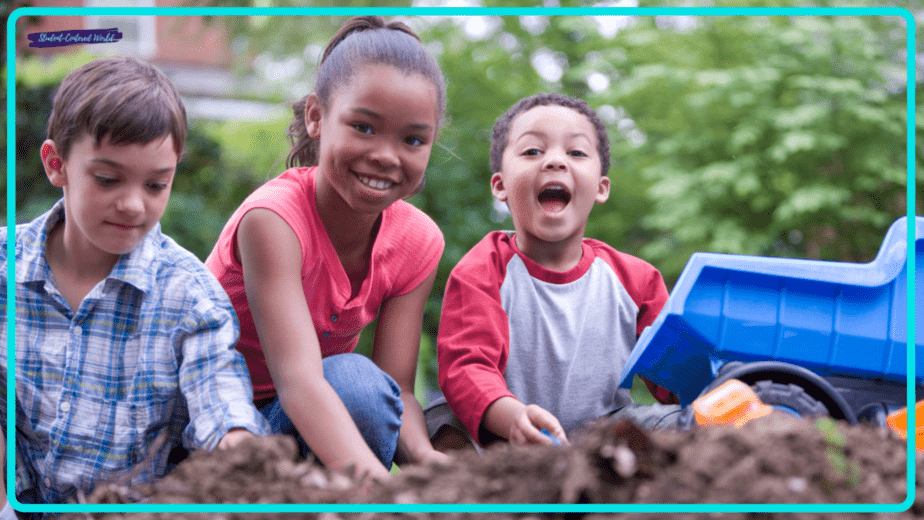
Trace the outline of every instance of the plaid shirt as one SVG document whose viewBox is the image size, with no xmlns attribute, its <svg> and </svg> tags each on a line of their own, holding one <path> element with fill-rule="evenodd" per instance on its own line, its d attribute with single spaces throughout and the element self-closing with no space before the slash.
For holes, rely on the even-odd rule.
<svg viewBox="0 0 924 520">
<path fill-rule="evenodd" d="M 234 349 L 239 333 L 236 316 L 225 292 L 200 261 L 154 227 L 132 252 L 121 256 L 108 277 L 90 291 L 75 312 L 58 291 L 44 254 L 49 232 L 65 217 L 62 201 L 30 223 L 16 226 L 16 404 L 17 446 L 16 495 L 28 490 L 43 503 L 66 502 L 80 490 L 87 493 L 103 481 L 135 484 L 164 476 L 170 449 L 182 444 L 189 449 L 213 449 L 229 429 L 241 426 L 260 436 L 268 433 L 268 424 L 252 403 L 252 388 L 242 355 Z M 6 410 L 7 346 L 7 228 L 0 228 L 0 276 L 3 286 L 0 298 L 1 391 L 0 403 Z M 162 432 L 166 441 L 152 454 L 149 449 Z"/>
</svg>

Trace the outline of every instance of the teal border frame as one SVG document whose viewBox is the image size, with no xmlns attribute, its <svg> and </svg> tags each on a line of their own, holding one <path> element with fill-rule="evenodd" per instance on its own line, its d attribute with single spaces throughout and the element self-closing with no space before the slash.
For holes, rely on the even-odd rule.
<svg viewBox="0 0 924 520">
<path fill-rule="evenodd" d="M 141 8 L 29 7 L 14 10 L 7 21 L 7 227 L 15 228 L 15 135 L 16 21 L 23 16 L 50 16 L 100 14 L 114 14 L 142 16 L 244 16 L 259 15 L 286 16 L 349 16 L 367 14 L 390 16 L 589 16 L 611 15 L 634 16 L 681 15 L 712 16 L 898 16 L 906 20 L 907 82 L 907 190 L 908 244 L 907 267 L 908 276 L 907 385 L 908 425 L 915 424 L 914 392 L 915 364 L 915 258 L 913 246 L 915 238 L 915 100 L 916 62 L 915 19 L 909 10 L 897 7 L 757 8 L 732 7 L 726 8 L 707 7 L 649 8 L 615 7 L 571 8 L 485 8 L 481 7 L 375 8 L 289 8 L 195 7 Z M 15 498 L 15 464 L 7 464 L 7 498 L 14 509 L 26 512 L 79 513 L 188 512 L 214 513 L 277 512 L 471 512 L 524 513 L 657 512 L 901 512 L 910 508 L 915 498 L 915 456 L 907 456 L 907 500 L 896 504 L 534 504 L 60 504 L 22 504 Z M 15 395 L 15 296 L 7 304 L 8 363 L 6 396 Z M 15 399 L 7 399 L 6 419 L 7 431 L 15 431 Z M 7 294 L 15 294 L 15 261 L 7 264 Z M 7 258 L 15 258 L 15 233 L 7 233 Z M 15 461 L 15 434 L 7 443 L 6 459 Z M 915 454 L 914 434 L 907 437 L 908 455 Z"/>
</svg>

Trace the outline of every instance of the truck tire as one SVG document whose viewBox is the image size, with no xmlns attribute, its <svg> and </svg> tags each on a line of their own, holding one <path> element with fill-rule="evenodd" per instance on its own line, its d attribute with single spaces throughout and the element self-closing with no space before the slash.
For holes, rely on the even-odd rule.
<svg viewBox="0 0 924 520">
<path fill-rule="evenodd" d="M 763 403 L 793 414 L 799 417 L 805 417 L 826 416 L 830 415 L 828 409 L 824 404 L 808 394 L 803 388 L 797 385 L 776 383 L 770 380 L 761 380 L 751 386 Z"/>
</svg>

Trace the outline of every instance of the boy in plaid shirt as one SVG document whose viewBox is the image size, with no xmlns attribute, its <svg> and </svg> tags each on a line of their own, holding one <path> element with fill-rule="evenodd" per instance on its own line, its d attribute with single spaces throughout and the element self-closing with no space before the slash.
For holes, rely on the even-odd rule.
<svg viewBox="0 0 924 520">
<path fill-rule="evenodd" d="M 133 58 L 102 58 L 71 72 L 57 91 L 40 155 L 50 183 L 63 189 L 63 197 L 50 210 L 29 223 L 0 229 L 0 242 L 6 243 L 7 232 L 15 232 L 15 258 L 8 259 L 5 246 L 0 252 L 0 283 L 6 285 L 7 261 L 15 261 L 15 338 L 7 337 L 6 290 L 0 297 L 0 372 L 6 389 L 7 345 L 15 345 L 16 413 L 16 496 L 22 503 L 61 503 L 91 491 L 98 483 L 122 479 L 128 486 L 164 476 L 174 448 L 202 449 L 227 448 L 249 436 L 267 434 L 267 423 L 252 404 L 252 390 L 243 357 L 234 348 L 239 332 L 235 313 L 223 289 L 200 261 L 161 232 L 158 222 L 165 209 L 176 168 L 184 149 L 187 127 L 184 105 L 174 85 L 153 66 Z"/>
</svg>

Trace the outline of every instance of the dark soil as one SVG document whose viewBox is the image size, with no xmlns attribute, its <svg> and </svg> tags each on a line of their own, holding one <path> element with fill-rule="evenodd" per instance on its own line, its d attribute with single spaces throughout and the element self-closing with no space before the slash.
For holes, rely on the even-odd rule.
<svg viewBox="0 0 924 520">
<path fill-rule="evenodd" d="M 328 471 L 311 461 L 297 460 L 294 439 L 285 437 L 258 439 L 222 453 L 194 453 L 166 478 L 151 485 L 130 490 L 111 486 L 96 490 L 87 501 L 107 503 L 368 503 L 377 504 L 488 503 L 614 504 L 661 503 L 719 504 L 730 503 L 767 504 L 896 504 L 906 499 L 906 443 L 892 432 L 868 426 L 852 426 L 831 421 L 812 422 L 777 412 L 739 428 L 717 427 L 680 432 L 644 432 L 627 422 L 595 425 L 573 439 L 570 447 L 532 447 L 496 446 L 480 456 L 472 451 L 457 452 L 450 466 L 406 467 L 388 483 L 357 482 L 346 475 Z M 672 519 L 700 519 L 919 518 L 924 516 L 924 452 L 917 452 L 917 502 L 904 513 L 725 513 L 682 513 L 668 516 Z M 465 518 L 477 516 L 463 513 L 383 513 L 257 514 L 229 513 L 221 514 L 188 514 L 188 518 L 266 519 L 299 517 L 332 520 L 339 518 Z M 577 517 L 581 515 L 491 513 L 489 518 Z M 661 518 L 664 514 L 593 515 L 599 518 Z M 130 514 L 134 518 L 179 518 L 184 514 Z M 122 515 L 96 514 L 94 518 L 113 518 Z"/>
</svg>

